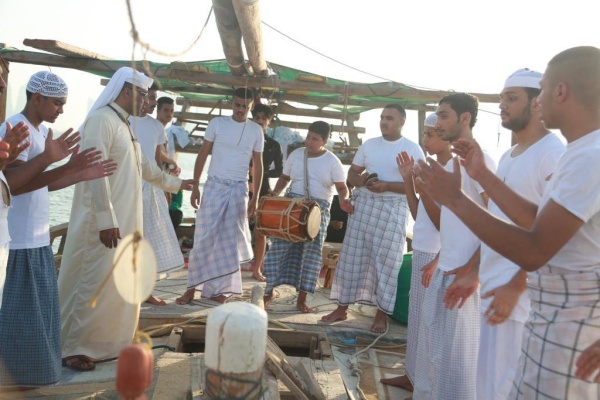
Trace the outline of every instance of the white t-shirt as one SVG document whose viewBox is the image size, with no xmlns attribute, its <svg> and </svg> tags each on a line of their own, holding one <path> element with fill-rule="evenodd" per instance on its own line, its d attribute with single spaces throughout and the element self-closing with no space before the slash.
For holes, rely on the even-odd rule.
<svg viewBox="0 0 600 400">
<path fill-rule="evenodd" d="M 551 199 L 558 204 L 583 221 L 584 223 L 575 234 L 547 264 L 569 270 L 583 272 L 591 271 L 600 267 L 600 135 L 600 128 L 568 144 L 567 149 L 560 160 L 558 166 L 544 192 L 538 212 L 542 210 L 545 204 Z M 555 229 L 562 229 L 559 225 Z"/>
<path fill-rule="evenodd" d="M 158 145 L 163 145 L 165 142 L 165 134 L 163 126 L 159 121 L 148 115 L 141 117 L 136 117 L 130 116 L 129 119 L 132 130 L 141 148 L 143 154 L 150 160 L 156 160 L 156 149 Z"/>
<path fill-rule="evenodd" d="M 417 161 L 425 158 L 422 150 L 418 144 L 404 137 L 394 141 L 387 141 L 382 137 L 378 137 L 367 140 L 359 147 L 352 162 L 356 166 L 363 167 L 370 173 L 377 173 L 379 180 L 390 182 L 403 182 L 403 178 L 399 172 L 396 160 L 398 153 L 405 151 Z M 369 191 L 369 194 L 375 196 L 405 196 L 394 192 L 374 193 Z M 355 190 L 369 190 L 362 187 Z"/>
<path fill-rule="evenodd" d="M 309 188 L 310 197 L 332 202 L 335 188 L 334 182 L 345 182 L 346 176 L 341 161 L 331 151 L 326 151 L 322 156 L 307 159 L 307 164 Z M 298 194 L 304 195 L 304 156 L 305 148 L 300 148 L 293 151 L 285 161 L 283 169 L 283 174 L 291 177 L 290 192 Z"/>
<path fill-rule="evenodd" d="M 10 249 L 32 249 L 50 245 L 49 228 L 49 203 L 48 188 L 44 187 L 34 191 L 12 197 L 12 203 L 8 215 L 9 230 L 11 238 Z M 30 134 L 28 139 L 32 144 L 20 154 L 17 159 L 25 162 L 44 152 L 45 148 L 45 140 L 48 134 L 48 128 L 41 124 L 36 130 L 23 115 L 19 113 L 7 119 L 13 127 L 22 120 L 28 125 Z M 6 123 L 0 126 L 0 136 L 4 138 L 6 131 Z"/>
<path fill-rule="evenodd" d="M 9 206 L 0 197 L 0 246 L 5 246 L 10 240 L 8 225 L 8 214 Z M 2 171 L 0 169 L 0 185 L 5 185 L 6 190 L 9 197 L 8 200 L 10 205 L 10 193 L 6 179 Z"/>
<path fill-rule="evenodd" d="M 466 264 L 480 244 L 479 240 L 461 220 L 446 207 L 441 207 L 440 228 L 441 247 L 438 268 L 443 271 L 449 271 Z M 462 191 L 480 206 L 485 207 L 485 203 L 480 195 L 483 191 L 482 187 L 474 180 L 469 177 L 465 169 L 461 165 Z M 496 171 L 496 164 L 487 152 L 484 152 L 485 162 L 491 171 Z M 454 168 L 454 160 L 450 160 L 444 167 L 446 171 L 452 172 Z"/>
<path fill-rule="evenodd" d="M 565 145 L 555 134 L 551 132 L 532 145 L 521 154 L 515 157 L 510 156 L 516 146 L 505 152 L 499 162 L 496 174 L 502 180 L 514 191 L 526 199 L 536 204 L 540 203 L 548 179 L 554 172 L 561 156 L 565 150 Z M 482 294 L 508 283 L 520 269 L 516 264 L 503 257 L 482 242 L 481 247 L 480 280 Z M 523 292 L 510 318 L 516 321 L 525 322 L 529 313 L 530 305 L 527 292 Z M 491 198 L 488 204 L 488 211 L 493 215 L 505 221 L 512 222 L 500 209 Z M 494 298 L 481 299 L 481 311 L 485 312 Z"/>
<path fill-rule="evenodd" d="M 412 248 L 421 252 L 436 253 L 440 250 L 441 245 L 439 232 L 429 217 L 429 216 L 422 201 L 419 201 L 416 220 L 413 227 L 413 233 Z"/>
<path fill-rule="evenodd" d="M 205 132 L 204 139 L 213 142 L 212 155 L 208 172 L 209 177 L 213 176 L 222 179 L 229 179 L 235 181 L 247 181 L 250 161 L 252 157 L 253 152 L 262 152 L 264 144 L 262 127 L 252 121 L 248 120 L 244 122 L 236 122 L 231 116 L 227 117 L 218 117 L 211 120 L 208 125 Z"/>
</svg>

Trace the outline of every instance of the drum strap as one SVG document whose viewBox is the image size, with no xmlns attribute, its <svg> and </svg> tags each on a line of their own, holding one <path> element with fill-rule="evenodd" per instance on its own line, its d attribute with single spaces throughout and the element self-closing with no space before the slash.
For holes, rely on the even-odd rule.
<svg viewBox="0 0 600 400">
<path fill-rule="evenodd" d="M 304 156 L 304 194 L 306 199 L 310 200 L 309 186 L 308 177 L 308 166 L 307 168 L 308 158 L 307 150 L 305 147 Z"/>
</svg>

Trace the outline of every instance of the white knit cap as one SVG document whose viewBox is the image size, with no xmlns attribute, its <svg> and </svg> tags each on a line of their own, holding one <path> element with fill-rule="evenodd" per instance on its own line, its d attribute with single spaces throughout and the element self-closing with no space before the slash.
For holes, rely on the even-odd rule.
<svg viewBox="0 0 600 400">
<path fill-rule="evenodd" d="M 27 85 L 26 90 L 32 93 L 38 93 L 44 96 L 53 98 L 68 97 L 68 87 L 64 80 L 57 75 L 49 71 L 40 71 L 32 75 Z"/>
<path fill-rule="evenodd" d="M 128 82 L 135 86 L 145 90 L 149 89 L 153 82 L 153 80 L 142 73 L 137 71 L 130 67 L 121 67 L 114 73 L 109 82 L 91 108 L 87 115 L 82 127 L 94 111 L 108 105 L 116 99 L 123 88 L 124 83 Z M 83 131 L 81 127 L 79 131 Z"/>
<path fill-rule="evenodd" d="M 432 113 L 427 116 L 424 122 L 424 126 L 426 127 L 430 127 L 434 128 L 438 119 L 436 113 Z"/>
<path fill-rule="evenodd" d="M 526 68 L 516 71 L 508 77 L 504 85 L 504 88 L 513 87 L 533 88 L 537 89 L 541 89 L 540 82 L 542 78 L 542 73 L 537 72 Z"/>
</svg>

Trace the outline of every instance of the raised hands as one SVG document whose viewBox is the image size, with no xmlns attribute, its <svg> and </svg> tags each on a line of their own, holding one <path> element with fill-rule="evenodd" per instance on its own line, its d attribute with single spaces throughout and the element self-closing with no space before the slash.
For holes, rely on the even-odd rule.
<svg viewBox="0 0 600 400">
<path fill-rule="evenodd" d="M 452 201 L 459 199 L 462 195 L 461 184 L 461 173 L 458 158 L 455 157 L 452 161 L 454 164 L 454 168 L 453 172 L 448 172 L 436 161 L 428 156 L 427 162 L 419 160 L 414 169 L 415 177 L 415 185 L 418 191 L 424 191 L 436 202 L 445 206 Z"/>
<path fill-rule="evenodd" d="M 73 132 L 72 127 L 55 140 L 53 140 L 53 133 L 51 128 L 45 142 L 45 147 L 44 156 L 48 158 L 49 164 L 59 161 L 78 151 L 79 147 L 78 143 L 81 139 L 79 132 Z"/>
<path fill-rule="evenodd" d="M 29 135 L 29 128 L 22 120 L 18 124 L 13 127 L 10 123 L 6 122 L 6 132 L 4 138 L 1 143 L 8 145 L 9 147 L 5 149 L 0 149 L 0 169 L 3 169 L 7 165 L 14 161 L 18 157 L 21 152 L 29 147 L 31 142 L 29 141 L 25 141 Z M 6 158 L 1 157 L 5 151 L 6 153 Z"/>
<path fill-rule="evenodd" d="M 117 170 L 118 164 L 111 159 L 103 160 L 92 164 L 82 171 L 82 180 L 86 181 L 110 176 Z"/>
<path fill-rule="evenodd" d="M 398 167 L 398 169 L 405 182 L 411 182 L 413 177 L 414 159 L 413 157 L 408 155 L 408 154 L 405 150 L 397 155 L 396 160 Z"/>
<path fill-rule="evenodd" d="M 475 140 L 460 139 L 452 144 L 452 150 L 460 159 L 468 174 L 473 180 L 479 181 L 483 173 L 487 172 L 487 169 L 484 156 L 480 146 Z"/>
</svg>

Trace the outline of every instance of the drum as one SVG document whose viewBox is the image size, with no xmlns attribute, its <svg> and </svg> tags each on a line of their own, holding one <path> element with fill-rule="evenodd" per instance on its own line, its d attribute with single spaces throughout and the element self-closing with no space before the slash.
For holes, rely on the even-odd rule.
<svg viewBox="0 0 600 400">
<path fill-rule="evenodd" d="M 265 196 L 259 199 L 258 208 L 256 212 L 256 229 L 265 236 L 270 236 L 292 242 L 305 242 L 312 241 L 319 233 L 321 221 L 321 211 L 319 205 L 314 201 L 310 201 L 300 198 L 286 198 Z"/>
</svg>

